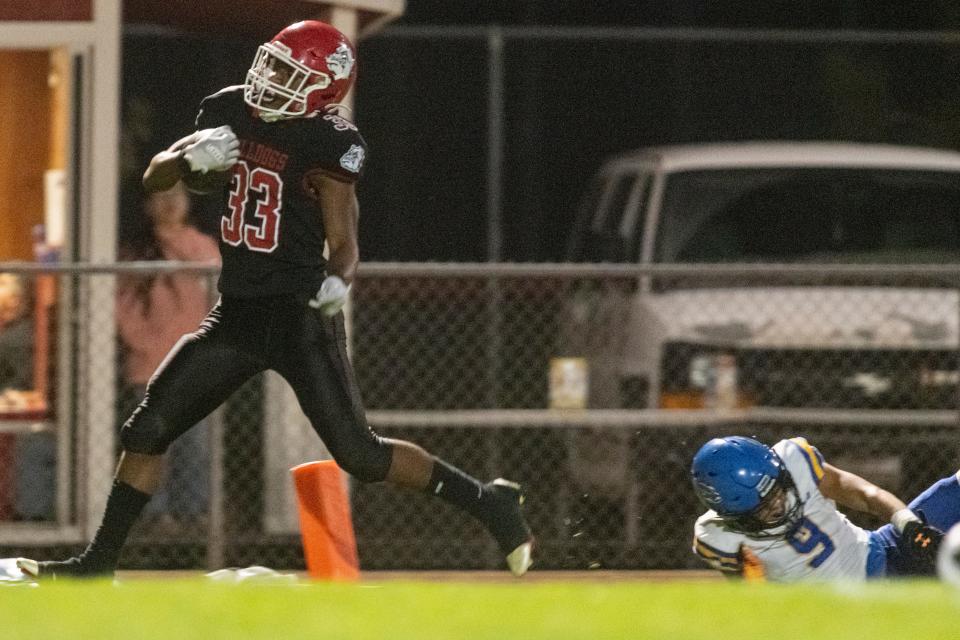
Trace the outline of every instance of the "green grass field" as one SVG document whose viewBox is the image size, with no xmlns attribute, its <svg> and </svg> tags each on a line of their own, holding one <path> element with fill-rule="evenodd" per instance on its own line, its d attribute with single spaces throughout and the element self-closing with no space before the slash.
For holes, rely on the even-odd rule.
<svg viewBox="0 0 960 640">
<path fill-rule="evenodd" d="M 45 584 L 35 588 L 3 589 L 0 639 L 109 639 L 152 640 L 269 638 L 273 640 L 295 638 L 405 640 L 476 638 L 489 639 L 635 638 L 694 639 L 800 639 L 827 638 L 885 640 L 960 638 L 960 592 L 934 582 L 832 586 L 793 586 L 734 584 L 718 582 L 517 582 L 513 584 L 466 583 L 362 582 L 358 584 L 226 585 L 195 581 L 166 580 L 162 581 L 133 581 L 115 586 L 109 583 Z"/>
</svg>

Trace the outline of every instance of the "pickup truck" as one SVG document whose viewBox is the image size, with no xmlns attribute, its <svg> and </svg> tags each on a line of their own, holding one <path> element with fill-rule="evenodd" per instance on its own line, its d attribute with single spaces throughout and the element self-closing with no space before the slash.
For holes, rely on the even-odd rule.
<svg viewBox="0 0 960 640">
<path fill-rule="evenodd" d="M 884 278 L 853 282 L 825 277 L 815 280 L 766 279 L 762 272 L 747 279 L 641 276 L 628 287 L 584 288 L 572 297 L 566 314 L 567 356 L 585 357 L 589 367 L 591 408 L 683 408 L 760 406 L 847 409 L 955 409 L 958 396 L 958 283 Z M 938 149 L 837 142 L 750 141 L 646 148 L 608 160 L 591 183 L 569 246 L 569 261 L 654 265 L 749 265 L 922 264 L 960 263 L 960 153 Z M 601 332 L 604 339 L 583 338 Z M 612 326 L 597 326 L 599 317 Z"/>
</svg>

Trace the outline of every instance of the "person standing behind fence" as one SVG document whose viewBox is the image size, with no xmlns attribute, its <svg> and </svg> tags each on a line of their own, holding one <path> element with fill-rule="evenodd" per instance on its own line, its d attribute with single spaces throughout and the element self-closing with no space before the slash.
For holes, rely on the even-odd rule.
<svg viewBox="0 0 960 640">
<path fill-rule="evenodd" d="M 117 295 L 116 317 L 122 352 L 122 381 L 120 409 L 125 417 L 143 398 L 148 382 L 167 354 L 181 338 L 195 330 L 212 306 L 207 277 L 201 274 L 166 272 L 145 275 L 128 273 L 119 279 Z M 190 221 L 190 198 L 182 184 L 178 183 L 170 189 L 149 194 L 145 204 L 148 232 L 121 250 L 121 259 L 199 262 L 219 265 L 220 258 L 215 240 L 197 229 Z M 209 446 L 206 420 L 202 420 L 170 447 L 165 478 L 145 513 L 148 517 L 181 523 L 193 521 L 207 511 L 209 500 Z"/>
<path fill-rule="evenodd" d="M 17 275 L 9 273 L 0 273 L 0 392 L 8 390 L 27 390 L 33 387 L 33 325 L 27 312 L 29 307 L 25 291 L 21 280 Z"/>
<path fill-rule="evenodd" d="M 0 393 L 32 390 L 34 385 L 34 325 L 29 312 L 30 308 L 29 299 L 23 281 L 18 275 L 10 273 L 0 273 Z M 21 520 L 47 520 L 53 517 L 54 505 L 55 443 L 49 433 L 28 433 L 17 436 L 14 458 L 14 494 L 13 509 L 15 518 Z"/>
<path fill-rule="evenodd" d="M 354 124 L 335 113 L 355 78 L 355 49 L 343 34 L 323 22 L 309 21 L 292 24 L 258 49 L 243 86 L 228 87 L 202 101 L 195 132 L 154 156 L 143 177 L 147 191 L 163 190 L 183 179 L 191 189 L 219 190 L 223 199 L 220 248 L 224 263 L 219 282 L 221 299 L 191 338 L 173 349 L 150 384 L 145 399 L 124 426 L 121 437 L 124 449 L 101 526 L 84 553 L 64 561 L 17 560 L 22 572 L 38 578 L 112 574 L 130 528 L 156 489 L 163 453 L 201 417 L 213 411 L 247 380 L 263 370 L 274 369 L 289 382 L 310 422 L 340 467 L 360 481 L 389 483 L 438 497 L 472 515 L 492 534 L 514 575 L 524 574 L 530 565 L 533 539 L 522 511 L 521 486 L 500 478 L 484 484 L 412 443 L 378 436 L 369 426 L 347 351 L 342 309 L 358 267 L 358 205 L 355 188 L 365 162 L 366 144 Z"/>
</svg>

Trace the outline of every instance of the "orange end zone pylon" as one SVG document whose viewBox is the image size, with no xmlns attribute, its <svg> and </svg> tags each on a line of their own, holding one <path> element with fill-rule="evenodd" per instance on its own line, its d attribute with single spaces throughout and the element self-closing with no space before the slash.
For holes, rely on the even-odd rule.
<svg viewBox="0 0 960 640">
<path fill-rule="evenodd" d="M 358 557 L 344 475 L 333 460 L 303 463 L 291 469 L 297 496 L 302 540 L 308 573 L 311 578 L 323 580 L 357 580 L 359 576 Z"/>
</svg>

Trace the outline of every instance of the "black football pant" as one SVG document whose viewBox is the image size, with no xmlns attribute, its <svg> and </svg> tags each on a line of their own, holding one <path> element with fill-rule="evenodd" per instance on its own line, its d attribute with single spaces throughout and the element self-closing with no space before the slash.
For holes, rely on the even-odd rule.
<svg viewBox="0 0 960 640">
<path fill-rule="evenodd" d="M 392 447 L 368 427 L 358 389 L 347 353 L 342 312 L 331 318 L 308 306 L 309 295 L 291 294 L 282 296 L 250 298 L 223 297 L 212 310 L 196 332 L 183 337 L 158 368 L 149 383 L 144 398 L 122 428 L 121 439 L 125 451 L 150 455 L 163 454 L 174 440 L 215 409 L 252 376 L 267 369 L 276 371 L 290 383 L 306 416 L 340 467 L 359 480 L 369 482 L 385 480 L 392 459 Z"/>
</svg>

